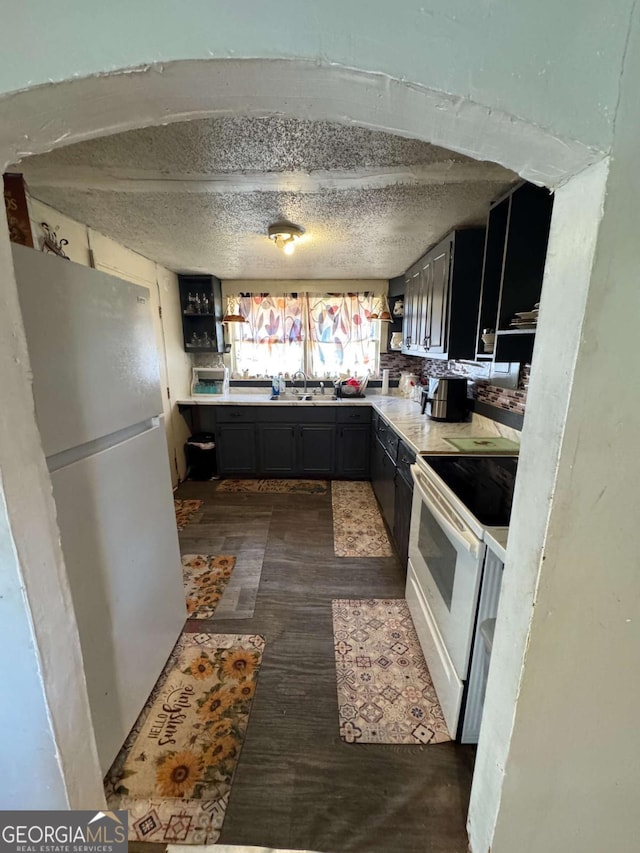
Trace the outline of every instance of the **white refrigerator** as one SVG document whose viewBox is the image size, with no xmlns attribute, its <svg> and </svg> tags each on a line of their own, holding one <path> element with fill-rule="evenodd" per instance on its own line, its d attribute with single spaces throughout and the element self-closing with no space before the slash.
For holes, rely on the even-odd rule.
<svg viewBox="0 0 640 853">
<path fill-rule="evenodd" d="M 186 619 L 181 567 L 159 381 L 158 362 L 148 289 L 55 256 L 15 245 L 13 255 L 33 377 L 36 416 L 51 477 L 61 539 L 78 626 L 90 704 L 102 770 L 106 773 L 148 697 Z"/>
</svg>

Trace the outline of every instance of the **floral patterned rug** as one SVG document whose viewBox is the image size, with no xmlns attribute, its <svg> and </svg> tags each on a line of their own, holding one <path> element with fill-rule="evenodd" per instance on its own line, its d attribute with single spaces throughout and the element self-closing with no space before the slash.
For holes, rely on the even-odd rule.
<svg viewBox="0 0 640 853">
<path fill-rule="evenodd" d="M 326 494 L 328 490 L 328 482 L 324 480 L 294 479 L 236 479 L 231 478 L 220 481 L 217 490 L 223 492 L 252 492 L 277 493 L 322 494 Z"/>
<path fill-rule="evenodd" d="M 212 618 L 231 576 L 236 560 L 234 556 L 217 556 L 193 554 L 182 555 L 183 576 L 186 598 L 187 613 L 190 619 L 208 619 Z"/>
<path fill-rule="evenodd" d="M 145 707 L 104 781 L 109 809 L 129 809 L 129 840 L 169 843 L 212 844 L 218 839 L 226 810 L 232 779 L 244 738 L 264 647 L 264 639 L 259 636 L 200 634 L 181 636 Z"/>
<path fill-rule="evenodd" d="M 334 600 L 332 604 L 340 731 L 341 738 L 348 743 L 408 744 L 432 744 L 451 740 L 419 642 L 406 601 L 397 600 Z"/>
<path fill-rule="evenodd" d="M 203 504 L 203 500 L 186 500 L 174 499 L 174 507 L 176 516 L 177 528 L 180 531 L 190 522 Z"/>
<path fill-rule="evenodd" d="M 379 557 L 392 556 L 394 552 L 388 538 L 386 530 L 371 484 L 365 481 L 332 481 L 332 500 L 335 555 L 339 557 Z"/>
</svg>

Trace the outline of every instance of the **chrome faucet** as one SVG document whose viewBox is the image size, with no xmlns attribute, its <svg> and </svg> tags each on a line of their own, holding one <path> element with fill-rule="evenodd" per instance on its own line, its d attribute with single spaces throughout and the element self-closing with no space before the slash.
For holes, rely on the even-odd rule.
<svg viewBox="0 0 640 853">
<path fill-rule="evenodd" d="M 295 383 L 296 377 L 300 375 L 303 377 L 304 383 L 303 394 L 306 395 L 307 393 L 307 376 L 303 370 L 297 370 L 292 376 L 292 381 L 295 392 Z"/>
</svg>

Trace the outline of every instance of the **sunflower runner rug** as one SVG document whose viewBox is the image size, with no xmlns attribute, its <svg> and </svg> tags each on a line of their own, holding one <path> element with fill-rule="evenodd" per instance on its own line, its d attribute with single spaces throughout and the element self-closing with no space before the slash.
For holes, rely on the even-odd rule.
<svg viewBox="0 0 640 853">
<path fill-rule="evenodd" d="M 402 599 L 387 600 L 333 600 L 332 605 L 340 732 L 341 739 L 349 743 L 406 744 L 433 744 L 451 740 L 419 642 L 406 601 Z"/>
<path fill-rule="evenodd" d="M 174 499 L 174 508 L 176 516 L 177 529 L 180 531 L 191 521 L 202 505 L 204 501 L 195 499 L 187 500 Z"/>
<path fill-rule="evenodd" d="M 231 478 L 220 481 L 217 491 L 224 492 L 251 492 L 274 493 L 315 494 L 326 494 L 328 490 L 328 482 L 324 480 L 286 479 L 236 479 Z"/>
<path fill-rule="evenodd" d="M 187 612 L 190 619 L 208 619 L 212 617 L 230 579 L 236 560 L 233 556 L 217 556 L 192 554 L 182 556 L 183 574 L 183 580 L 185 589 Z"/>
<path fill-rule="evenodd" d="M 392 547 L 370 483 L 365 481 L 332 481 L 332 503 L 334 538 L 334 554 L 339 557 L 381 557 L 392 556 L 394 552 Z"/>
<path fill-rule="evenodd" d="M 246 731 L 265 639 L 256 635 L 182 634 L 151 696 L 105 780 L 105 791 L 110 809 L 129 809 L 129 840 L 169 843 L 212 844 L 218 839 L 226 810 L 231 784 Z"/>
</svg>

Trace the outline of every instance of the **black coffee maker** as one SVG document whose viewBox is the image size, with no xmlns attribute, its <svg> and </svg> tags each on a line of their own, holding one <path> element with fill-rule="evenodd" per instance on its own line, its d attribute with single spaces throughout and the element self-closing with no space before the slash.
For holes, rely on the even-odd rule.
<svg viewBox="0 0 640 853">
<path fill-rule="evenodd" d="M 428 387 L 422 391 L 421 411 L 426 414 L 432 419 L 437 421 L 456 422 L 465 420 L 469 411 L 469 404 L 467 394 L 467 379 L 462 377 L 429 378 Z"/>
</svg>

